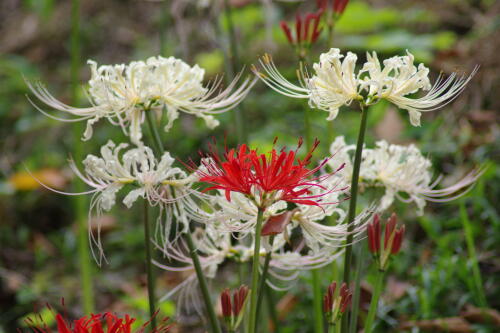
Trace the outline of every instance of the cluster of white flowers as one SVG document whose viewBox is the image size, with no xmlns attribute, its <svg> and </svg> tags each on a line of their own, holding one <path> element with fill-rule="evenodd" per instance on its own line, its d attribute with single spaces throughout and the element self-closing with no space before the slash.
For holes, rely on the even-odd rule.
<svg viewBox="0 0 500 333">
<path fill-rule="evenodd" d="M 264 265 L 266 254 L 271 253 L 269 265 L 269 278 L 266 282 L 275 289 L 291 288 L 291 283 L 302 271 L 320 268 L 336 260 L 343 252 L 346 237 L 349 233 L 349 225 L 346 221 L 346 211 L 341 207 L 341 203 L 348 198 L 347 188 L 343 179 L 339 177 L 324 178 L 320 185 L 334 190 L 324 197 L 324 201 L 329 203 L 321 207 L 317 206 L 298 204 L 293 211 L 287 210 L 287 202 L 278 201 L 264 211 L 264 221 L 286 212 L 292 212 L 283 232 L 276 235 L 271 246 L 269 237 L 264 237 L 260 249 L 261 265 Z M 207 195 L 208 209 L 198 210 L 193 214 L 188 214 L 190 219 L 204 224 L 195 233 L 195 244 L 200 256 L 200 262 L 207 277 L 214 278 L 221 264 L 227 261 L 242 262 L 251 262 L 254 253 L 253 242 L 257 217 L 257 207 L 247 196 L 236 192 L 231 194 L 231 201 L 227 200 L 223 190 L 213 195 Z M 183 265 L 173 265 L 158 261 L 154 262 L 157 266 L 168 271 L 192 271 L 193 265 L 187 246 L 181 241 L 170 244 L 163 252 L 165 257 Z M 193 274 L 166 295 L 164 299 L 176 295 L 181 305 L 187 302 L 196 306 L 196 295 L 192 294 L 198 289 L 192 287 L 197 282 Z M 354 242 L 362 241 L 367 224 L 370 220 L 376 207 L 369 207 L 352 222 L 352 231 Z M 301 235 L 299 240 L 292 241 L 292 235 Z M 312 191 L 322 191 L 319 187 L 312 187 Z"/>
<path fill-rule="evenodd" d="M 41 83 L 27 83 L 37 98 L 51 108 L 68 113 L 78 118 L 72 119 L 57 118 L 48 114 L 33 103 L 36 108 L 53 118 L 64 121 L 72 121 L 87 120 L 87 127 L 83 136 L 84 141 L 90 139 L 93 133 L 92 126 L 102 118 L 107 118 L 113 125 L 119 125 L 130 138 L 133 144 L 142 145 L 142 131 L 141 126 L 144 122 L 146 112 L 160 113 L 166 108 L 168 121 L 164 131 L 168 131 L 181 112 L 192 114 L 205 120 L 208 127 L 213 128 L 217 126 L 218 122 L 212 115 L 231 110 L 241 102 L 255 83 L 256 79 L 247 78 L 238 86 L 241 76 L 241 72 L 224 90 L 218 91 L 223 78 L 218 78 L 211 84 L 203 85 L 204 70 L 197 65 L 191 67 L 183 61 L 172 57 L 166 58 L 159 56 L 150 58 L 145 61 L 135 61 L 128 64 L 97 66 L 96 62 L 89 60 L 92 75 L 89 81 L 88 95 L 92 106 L 85 108 L 74 108 L 55 99 Z"/>
<path fill-rule="evenodd" d="M 460 76 L 453 72 L 446 80 L 441 75 L 432 86 L 428 78 L 429 70 L 422 63 L 415 67 L 413 55 L 409 52 L 404 56 L 397 56 L 384 60 L 382 67 L 376 53 L 367 54 L 367 61 L 359 72 L 356 72 L 357 56 L 349 51 L 344 58 L 339 49 L 333 48 L 326 53 L 321 54 L 319 63 L 313 64 L 314 75 L 310 76 L 301 68 L 299 72 L 300 85 L 296 85 L 290 82 L 280 74 L 269 55 L 265 55 L 259 62 L 265 73 L 259 72 L 257 68 L 253 68 L 254 72 L 270 87 L 279 93 L 290 97 L 308 99 L 310 106 L 329 112 L 328 120 L 335 119 L 341 106 L 350 104 L 353 100 L 357 100 L 364 105 L 371 105 L 382 99 L 386 100 L 409 112 L 411 125 L 420 126 L 420 120 L 421 112 L 431 111 L 443 106 L 452 101 L 460 94 L 477 70 L 477 68 L 468 76 Z M 428 92 L 423 97 L 413 98 L 408 96 L 421 90 Z"/>
<path fill-rule="evenodd" d="M 475 182 L 482 173 L 481 169 L 472 171 L 455 184 L 441 189 L 436 189 L 443 177 L 433 178 L 432 163 L 428 158 L 424 157 L 418 148 L 412 144 L 407 146 L 395 145 L 382 140 L 377 142 L 375 148 L 363 148 L 360 172 L 360 183 L 362 187 L 381 187 L 386 191 L 380 201 L 379 210 L 385 210 L 393 203 L 396 198 L 405 202 L 414 202 L 418 207 L 417 213 L 422 216 L 426 201 L 443 202 L 452 200 L 465 193 Z M 340 177 L 346 182 L 351 182 L 353 163 L 353 156 L 355 149 L 355 145 L 347 145 L 343 136 L 339 136 L 335 139 L 330 148 L 331 153 L 335 155 L 335 161 L 345 163 L 345 167 L 334 175 Z"/>
<path fill-rule="evenodd" d="M 155 157 L 153 152 L 149 147 L 143 146 L 131 149 L 122 154 L 128 145 L 123 143 L 118 145 L 110 141 L 101 148 L 101 156 L 89 155 L 83 161 L 84 168 L 83 172 L 78 169 L 75 163 L 71 160 L 70 165 L 75 174 L 93 189 L 84 194 L 93 194 L 90 205 L 89 216 L 89 222 L 93 215 L 99 217 L 103 211 L 109 211 L 115 206 L 117 193 L 130 184 L 131 189 L 123 199 L 123 204 L 129 209 L 139 197 L 146 198 L 151 205 L 159 205 L 161 210 L 158 220 L 156 233 L 162 244 L 166 246 L 170 233 L 172 218 L 176 217 L 181 231 L 186 229 L 188 222 L 186 212 L 197 209 L 196 204 L 191 196 L 204 196 L 191 188 L 192 183 L 197 180 L 196 175 L 188 175 L 181 169 L 173 166 L 174 160 L 169 153 L 165 152 L 159 162 Z M 94 257 L 99 264 L 105 259 L 100 237 L 100 227 L 98 224 L 96 237 L 89 226 L 89 237 L 91 241 L 98 249 L 98 255 L 92 250 Z"/>
</svg>

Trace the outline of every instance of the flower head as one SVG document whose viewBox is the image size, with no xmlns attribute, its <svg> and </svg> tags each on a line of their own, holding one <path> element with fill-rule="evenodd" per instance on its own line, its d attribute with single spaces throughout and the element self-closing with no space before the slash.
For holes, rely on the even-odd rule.
<svg viewBox="0 0 500 333">
<path fill-rule="evenodd" d="M 239 192 L 251 198 L 257 207 L 266 208 L 278 201 L 284 201 L 299 204 L 319 206 L 322 197 L 328 193 L 327 188 L 323 193 L 311 194 L 312 187 L 323 187 L 313 181 L 328 178 L 330 174 L 318 177 L 313 175 L 325 164 L 326 160 L 315 168 L 309 170 L 307 167 L 311 160 L 312 154 L 320 142 L 316 141 L 311 149 L 303 160 L 297 158 L 297 151 L 303 143 L 300 139 L 296 150 L 285 151 L 284 149 L 278 152 L 274 148 L 267 154 L 259 154 L 256 149 L 250 150 L 244 143 L 237 148 L 225 152 L 223 160 L 212 148 L 211 158 L 203 161 L 204 170 L 198 169 L 200 180 L 211 185 L 206 191 L 214 189 L 224 190 L 227 201 L 231 201 L 231 192 Z"/>
<path fill-rule="evenodd" d="M 79 178 L 93 189 L 80 193 L 71 193 L 63 192 L 49 188 L 58 193 L 70 195 L 87 194 L 92 194 L 89 212 L 89 224 L 94 213 L 99 217 L 104 211 L 110 211 L 115 204 L 117 194 L 124 189 L 132 187 L 123 200 L 124 205 L 129 208 L 140 198 L 147 199 L 151 205 L 160 207 L 156 235 L 165 244 L 170 234 L 172 219 L 175 216 L 179 222 L 182 230 L 187 226 L 187 221 L 184 215 L 189 211 L 197 211 L 196 203 L 190 198 L 198 192 L 191 189 L 190 184 L 197 180 L 196 174 L 189 176 L 182 169 L 172 166 L 175 160 L 166 151 L 158 162 L 152 150 L 146 146 L 129 149 L 123 154 L 121 153 L 129 146 L 125 144 L 116 145 L 114 142 L 110 141 L 105 145 L 101 147 L 101 156 L 89 155 L 83 160 L 84 172 L 80 171 L 74 162 L 70 160 L 70 167 Z M 97 235 L 93 234 L 92 230 L 89 226 L 89 237 L 91 244 L 97 247 L 98 253 L 93 252 L 95 247 L 91 247 L 94 257 L 99 265 L 105 257 L 101 242 L 99 225 L 97 229 Z M 177 205 L 182 209 L 176 209 Z"/>
<path fill-rule="evenodd" d="M 345 312 L 350 305 L 351 304 L 352 294 L 344 282 L 337 292 L 337 283 L 334 281 L 328 286 L 327 291 L 324 296 L 323 303 L 323 310 L 327 318 L 329 324 L 332 325 L 336 323 L 341 317 Z"/>
<path fill-rule="evenodd" d="M 138 330 L 132 331 L 132 326 L 136 319 L 131 317 L 128 314 L 123 318 L 109 312 L 101 314 L 93 314 L 89 316 L 85 316 L 71 322 L 60 314 L 56 314 L 57 331 L 52 330 L 44 323 L 41 325 L 36 326 L 33 320 L 28 319 L 27 323 L 35 333 L 51 333 L 53 332 L 64 333 L 133 333 L 131 332 L 142 333 L 147 331 L 150 321 L 141 326 Z M 169 318 L 165 318 L 160 324 L 160 325 L 150 332 L 155 333 L 168 333 L 172 327 L 172 325 L 168 323 Z"/>
<path fill-rule="evenodd" d="M 210 128 L 216 127 L 219 123 L 212 115 L 231 110 L 243 100 L 256 80 L 245 79 L 241 85 L 237 87 L 241 74 L 236 77 L 225 90 L 218 91 L 222 80 L 218 79 L 211 85 L 207 86 L 203 84 L 204 70 L 197 65 L 191 66 L 179 59 L 172 57 L 166 58 L 159 56 L 150 58 L 145 61 L 135 61 L 128 64 L 97 66 L 96 62 L 89 60 L 92 75 L 89 84 L 88 91 L 91 107 L 83 108 L 77 108 L 64 104 L 53 97 L 42 84 L 38 83 L 28 85 L 36 97 L 51 108 L 77 116 L 74 120 L 55 118 L 64 121 L 87 120 L 87 128 L 83 136 L 83 140 L 88 140 L 92 135 L 92 127 L 100 118 L 106 118 L 113 124 L 121 126 L 124 132 L 129 135 L 132 142 L 138 145 L 142 145 L 142 131 L 141 126 L 144 121 L 146 112 L 160 113 L 165 107 L 168 120 L 165 131 L 169 130 L 181 111 L 204 119 Z M 46 113 L 35 105 L 41 112 Z"/>
<path fill-rule="evenodd" d="M 357 57 L 354 53 L 348 52 L 344 59 L 344 57 L 336 47 L 325 53 L 321 54 L 319 62 L 313 64 L 314 74 L 310 78 L 301 67 L 299 74 L 300 85 L 294 85 L 281 75 L 272 60 L 271 55 L 266 55 L 260 59 L 260 63 L 265 73 L 259 72 L 255 66 L 253 69 L 254 73 L 267 85 L 274 90 L 286 96 L 295 98 L 308 99 L 310 106 L 325 111 L 329 113 L 328 120 L 335 119 L 341 106 L 348 105 L 354 100 L 358 100 L 362 99 L 360 92 L 361 88 L 359 82 L 355 69 Z"/>
<path fill-rule="evenodd" d="M 397 222 L 397 218 L 394 212 L 387 221 L 385 228 L 385 232 L 383 244 L 381 248 L 381 233 L 380 218 L 378 214 L 375 215 L 372 223 L 368 225 L 367 231 L 368 235 L 368 246 L 370 251 L 376 259 L 380 271 L 384 271 L 386 270 L 391 256 L 396 254 L 400 251 L 405 230 L 405 226 L 398 228 L 396 226 Z"/>
<path fill-rule="evenodd" d="M 455 184 L 441 189 L 436 189 L 443 177 L 435 179 L 432 174 L 432 163 L 428 158 L 424 157 L 418 148 L 413 144 L 407 146 L 392 144 L 382 140 L 377 142 L 374 148 L 365 147 L 362 153 L 362 159 L 360 173 L 361 185 L 365 188 L 371 188 L 383 187 L 385 192 L 380 201 L 379 210 L 385 210 L 397 199 L 407 203 L 414 202 L 417 206 L 417 214 L 422 215 L 427 201 L 436 202 L 443 202 L 450 201 L 466 193 L 482 174 L 483 170 L 473 170 Z M 343 136 L 338 136 L 332 144 L 330 149 L 337 163 L 344 163 L 345 167 L 337 173 L 333 177 L 342 177 L 345 182 L 349 182 L 352 174 L 354 145 L 347 145 Z"/>
<path fill-rule="evenodd" d="M 308 99 L 310 106 L 330 113 L 327 120 L 335 119 L 341 106 L 348 105 L 356 99 L 363 106 L 372 105 L 384 99 L 409 112 L 411 124 L 419 127 L 421 112 L 431 111 L 444 106 L 452 101 L 459 95 L 476 72 L 477 66 L 469 76 L 452 73 L 446 80 L 440 76 L 432 86 L 428 77 L 429 71 L 423 64 L 414 65 L 414 56 L 408 51 L 406 56 L 398 56 L 385 60 L 383 69 L 375 52 L 367 55 L 367 61 L 360 71 L 356 71 L 357 56 L 349 51 L 344 58 L 339 49 L 333 48 L 327 52 L 320 55 L 319 63 L 313 64 L 314 74 L 310 75 L 301 67 L 299 71 L 299 85 L 294 84 L 287 80 L 278 70 L 269 55 L 262 56 L 260 63 L 264 73 L 253 67 L 253 72 L 271 88 L 281 94 L 294 98 Z M 429 91 L 425 96 L 418 98 L 408 97 L 408 95 L 421 91 Z"/>
<path fill-rule="evenodd" d="M 452 73 L 449 77 L 444 80 L 441 74 L 432 86 L 428 77 L 429 69 L 422 64 L 414 66 L 414 57 L 408 50 L 406 56 L 397 56 L 384 60 L 382 67 L 375 51 L 371 54 L 367 53 L 367 61 L 364 65 L 360 73 L 366 73 L 369 75 L 363 78 L 364 84 L 368 90 L 369 96 L 373 98 L 386 99 L 399 107 L 408 111 L 410 116 L 410 121 L 413 126 L 420 126 L 420 122 L 421 112 L 432 111 L 444 106 L 452 101 L 464 90 L 466 85 L 478 70 L 477 66 L 469 76 L 464 75 L 460 76 L 456 73 Z M 418 98 L 412 98 L 406 96 L 421 91 L 429 91 L 425 96 Z"/>
</svg>

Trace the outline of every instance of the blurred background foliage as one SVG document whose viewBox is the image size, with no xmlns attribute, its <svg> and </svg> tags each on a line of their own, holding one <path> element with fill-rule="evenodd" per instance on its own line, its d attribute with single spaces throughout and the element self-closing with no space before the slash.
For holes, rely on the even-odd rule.
<svg viewBox="0 0 500 333">
<path fill-rule="evenodd" d="M 470 72 L 476 63 L 481 69 L 460 97 L 441 111 L 424 113 L 421 128 L 411 127 L 406 113 L 382 102 L 370 109 L 368 146 L 381 139 L 400 144 L 415 143 L 434 162 L 436 174 L 445 173 L 445 183 L 455 180 L 472 168 L 488 163 L 489 169 L 466 197 L 451 203 L 428 205 L 425 217 L 417 217 L 414 207 L 398 203 L 393 207 L 409 230 L 403 253 L 395 261 L 384 296 L 380 332 L 407 330 L 414 332 L 434 331 L 453 332 L 498 332 L 500 319 L 497 312 L 491 312 L 491 321 L 485 322 L 474 307 L 479 305 L 472 279 L 462 222 L 466 216 L 471 223 L 488 305 L 492 309 L 500 307 L 500 219 L 498 205 L 500 194 L 499 72 L 500 68 L 500 2 L 493 0 L 391 0 L 351 1 L 335 28 L 334 46 L 357 53 L 362 64 L 366 51 L 376 50 L 382 58 L 409 51 L 431 68 L 434 78 L 441 72 Z M 72 177 L 66 160 L 72 155 L 71 124 L 54 121 L 36 111 L 26 97 L 28 93 L 24 78 L 43 80 L 54 95 L 70 102 L 70 2 L 54 0 L 1 0 L 0 8 L 0 333 L 11 333 L 24 324 L 23 318 L 43 308 L 46 301 L 57 308 L 62 297 L 71 315 L 81 315 L 75 232 L 71 199 L 45 190 L 26 172 L 26 167 L 39 179 L 57 189 L 68 190 Z M 134 0 L 85 0 L 81 7 L 82 59 L 94 59 L 100 64 L 124 63 L 160 54 L 160 37 L 166 41 L 164 52 L 205 68 L 207 80 L 227 70 L 225 56 L 228 51 L 227 24 L 221 12 L 221 1 L 166 0 L 169 2 Z M 147 310 L 144 268 L 142 262 L 142 229 L 136 209 L 127 211 L 119 207 L 102 217 L 105 247 L 110 263 L 99 269 L 94 263 L 96 310 L 127 311 L 145 319 Z M 292 21 L 296 13 L 315 9 L 314 1 L 294 2 L 232 0 L 232 5 L 241 64 L 247 68 L 266 52 L 271 54 L 285 75 L 293 80 L 298 61 L 278 25 L 281 19 Z M 241 107 L 250 144 L 267 147 L 277 135 L 281 144 L 293 145 L 304 132 L 303 111 L 308 103 L 278 95 L 259 82 Z M 183 115 L 164 139 L 167 149 L 180 160 L 196 157 L 212 136 L 231 145 L 237 144 L 233 116 L 229 113 L 220 116 L 221 125 L 212 132 L 198 119 Z M 283 332 L 311 332 L 311 291 L 308 284 L 297 282 L 289 292 L 275 292 Z M 325 122 L 326 112 L 311 110 L 313 132 L 322 141 L 317 156 L 327 156 L 332 137 L 344 135 L 353 143 L 358 129 L 359 114 L 355 108 L 343 108 L 331 127 Z M 93 139 L 84 144 L 85 153 L 95 153 L 108 140 L 125 141 L 123 134 L 103 121 L 97 126 Z M 226 265 L 213 285 L 215 291 L 236 283 L 235 266 Z M 186 276 L 158 272 L 157 279 L 160 292 L 165 293 Z M 200 325 L 199 317 L 187 315 L 179 331 L 191 332 Z M 313 61 L 327 48 L 325 33 L 310 53 Z M 363 286 L 362 308 L 369 306 L 370 274 Z M 161 306 L 162 315 L 175 315 L 174 302 L 166 301 Z M 80 74 L 82 86 L 89 77 L 89 69 L 83 64 Z M 332 276 L 327 269 L 322 282 L 325 288 Z M 80 101 L 85 101 L 85 89 L 79 89 Z M 41 315 L 50 322 L 51 315 L 45 309 Z M 363 270 L 371 271 L 368 258 Z M 300 279 L 306 281 L 311 277 L 305 273 Z"/>
</svg>

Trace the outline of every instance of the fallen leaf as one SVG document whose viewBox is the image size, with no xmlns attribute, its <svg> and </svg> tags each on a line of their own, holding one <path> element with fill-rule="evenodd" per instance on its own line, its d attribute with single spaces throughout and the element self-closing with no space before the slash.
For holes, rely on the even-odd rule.
<svg viewBox="0 0 500 333">
<path fill-rule="evenodd" d="M 462 317 L 463 317 L 469 321 L 487 324 L 492 324 L 500 328 L 500 312 L 494 309 L 486 308 L 481 308 L 475 307 L 471 305 L 467 305 L 466 310 L 461 313 Z"/>
<path fill-rule="evenodd" d="M 440 332 L 459 333 L 472 333 L 473 331 L 471 326 L 464 318 L 460 317 L 450 317 L 448 318 L 441 318 L 430 320 L 424 320 L 405 322 L 400 325 L 400 330 L 409 330 L 415 327 L 425 330 Z"/>
</svg>

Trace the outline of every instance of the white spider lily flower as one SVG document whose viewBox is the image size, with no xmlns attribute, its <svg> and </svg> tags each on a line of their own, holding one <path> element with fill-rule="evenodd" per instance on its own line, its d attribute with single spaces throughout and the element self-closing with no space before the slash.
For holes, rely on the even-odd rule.
<svg viewBox="0 0 500 333">
<path fill-rule="evenodd" d="M 322 267 L 335 260 L 341 255 L 343 249 L 322 247 L 318 251 L 308 250 L 306 243 L 302 242 L 293 250 L 285 249 L 287 242 L 282 234 L 276 236 L 271 248 L 268 237 L 264 237 L 259 251 L 261 268 L 264 264 L 266 255 L 271 251 L 271 256 L 269 274 L 273 281 L 269 278 L 267 282 L 271 287 L 279 290 L 291 288 L 291 282 L 297 278 L 301 271 Z M 238 238 L 234 238 L 234 234 L 220 232 L 218 227 L 214 224 L 205 224 L 203 228 L 197 228 L 193 233 L 193 241 L 199 255 L 200 264 L 207 278 L 215 279 L 220 266 L 227 261 L 234 261 L 238 263 L 250 262 L 253 257 L 253 234 L 249 232 L 240 232 Z M 169 243 L 166 249 L 155 243 L 157 248 L 164 253 L 164 257 L 168 259 L 168 264 L 153 259 L 154 264 L 164 270 L 174 272 L 192 272 L 187 278 L 160 299 L 164 300 L 176 296 L 179 303 L 179 308 L 188 303 L 192 304 L 197 311 L 201 314 L 201 305 L 197 296 L 196 280 L 192 260 L 189 254 L 189 249 L 182 239 Z M 277 286 L 276 281 L 285 286 L 283 287 Z M 173 261 L 177 262 L 174 266 L 169 263 Z"/>
<path fill-rule="evenodd" d="M 460 76 L 456 73 L 452 73 L 448 78 L 444 79 L 442 73 L 432 86 L 428 77 L 429 69 L 425 66 L 419 63 L 418 67 L 414 65 L 414 57 L 408 50 L 406 56 L 396 56 L 383 61 L 383 69 L 376 53 L 367 53 L 367 60 L 359 74 L 367 72 L 368 76 L 363 78 L 363 85 L 368 89 L 369 99 L 377 98 L 380 99 L 386 99 L 400 108 L 409 111 L 410 121 L 413 126 L 420 126 L 420 122 L 421 112 L 432 111 L 444 106 L 454 100 L 464 89 L 466 85 L 471 79 L 479 68 L 477 66 L 469 76 L 464 75 Z M 421 91 L 428 91 L 425 96 L 418 98 L 411 98 L 405 96 Z"/>
<path fill-rule="evenodd" d="M 375 148 L 367 148 L 363 149 L 360 173 L 360 184 L 362 188 L 377 187 L 383 187 L 385 192 L 380 201 L 379 210 L 385 210 L 397 199 L 407 203 L 414 202 L 417 206 L 417 214 L 422 215 L 427 201 L 436 202 L 445 202 L 453 200 L 465 194 L 482 174 L 483 170 L 473 170 L 455 184 L 441 189 L 436 189 L 442 179 L 442 175 L 433 180 L 431 161 L 423 156 L 419 149 L 413 144 L 406 146 L 391 144 L 382 140 L 377 142 Z M 345 143 L 344 137 L 340 136 L 335 139 L 331 146 L 331 151 L 336 153 L 337 160 L 344 160 L 346 164 L 343 170 L 334 175 L 342 177 L 347 182 L 351 180 L 355 145 L 349 145 Z"/>
<path fill-rule="evenodd" d="M 279 93 L 289 97 L 296 98 L 308 99 L 311 107 L 326 111 L 329 113 L 327 120 L 332 120 L 336 118 L 340 106 L 344 105 L 348 105 L 354 100 L 359 100 L 363 98 L 360 94 L 360 83 L 355 72 L 357 57 L 354 53 L 348 52 L 344 59 L 338 48 L 332 48 L 326 53 L 321 54 L 319 63 L 313 63 L 313 69 L 315 73 L 312 77 L 308 77 L 302 68 L 298 71 L 298 75 L 300 83 L 296 85 L 287 80 L 277 69 L 270 55 L 265 55 L 259 60 L 264 73 L 258 71 L 256 67 L 253 68 L 254 73 L 268 86 Z"/>
<path fill-rule="evenodd" d="M 157 223 L 156 236 L 165 244 L 168 239 L 173 215 L 181 222 L 186 221 L 183 210 L 177 209 L 172 204 L 178 201 L 184 205 L 192 203 L 183 199 L 189 191 L 188 187 L 191 180 L 182 169 L 173 166 L 174 160 L 168 152 L 164 153 L 160 161 L 157 160 L 149 147 L 143 146 L 128 150 L 121 156 L 121 152 L 129 146 L 123 143 L 118 145 L 110 141 L 101 148 L 101 156 L 88 155 L 83 162 L 84 168 L 82 173 L 72 160 L 70 166 L 77 176 L 93 189 L 84 193 L 94 193 L 90 203 L 89 222 L 94 212 L 99 217 L 103 211 L 108 211 L 116 204 L 116 194 L 128 184 L 138 187 L 128 192 L 123 200 L 123 204 L 129 209 L 140 196 L 148 201 L 152 206 L 159 205 L 160 213 Z M 89 228 L 89 237 L 91 244 L 96 246 L 98 250 L 98 256 L 90 247 L 98 265 L 105 259 L 100 237 L 100 225 L 96 237 Z M 181 230 L 187 226 L 180 225 Z"/>
<path fill-rule="evenodd" d="M 341 248 L 347 245 L 345 241 L 347 235 L 352 234 L 354 243 L 364 238 L 364 233 L 373 213 L 377 209 L 373 205 L 366 209 L 354 219 L 351 223 L 347 223 L 346 218 L 347 216 L 346 211 L 339 206 L 340 203 L 348 199 L 347 194 L 348 186 L 344 186 L 345 180 L 339 177 L 333 177 L 327 181 L 330 183 L 338 183 L 330 186 L 343 186 L 339 191 L 333 191 L 324 199 L 331 203 L 322 207 L 302 205 L 298 205 L 291 219 L 292 224 L 292 228 L 300 228 L 306 244 L 314 253 L 320 252 L 323 247 L 332 249 Z M 324 219 L 328 217 L 334 217 L 327 222 Z M 352 230 L 348 231 L 351 224 Z M 312 189 L 313 192 L 318 190 Z"/>
<path fill-rule="evenodd" d="M 112 124 L 121 126 L 125 134 L 129 135 L 132 142 L 138 145 L 142 144 L 142 131 L 141 127 L 145 118 L 145 112 L 161 113 L 165 107 L 168 121 L 164 131 L 168 131 L 181 111 L 204 119 L 208 127 L 213 128 L 217 126 L 219 122 L 212 116 L 231 110 L 244 99 L 257 79 L 246 78 L 238 88 L 241 72 L 224 90 L 220 89 L 222 78 L 218 78 L 210 84 L 204 86 L 203 81 L 205 71 L 197 65 L 191 66 L 179 59 L 172 57 L 166 58 L 159 56 L 150 58 L 145 61 L 135 61 L 128 64 L 97 66 L 96 62 L 88 60 L 91 70 L 88 92 L 91 107 L 83 108 L 74 108 L 55 99 L 41 83 L 26 83 L 37 98 L 51 108 L 68 113 L 76 117 L 75 119 L 62 119 L 48 114 L 36 105 L 31 103 L 41 112 L 53 118 L 64 121 L 72 121 L 87 120 L 87 127 L 83 135 L 83 140 L 88 140 L 92 135 L 92 125 L 102 118 L 107 118 Z"/>
</svg>

